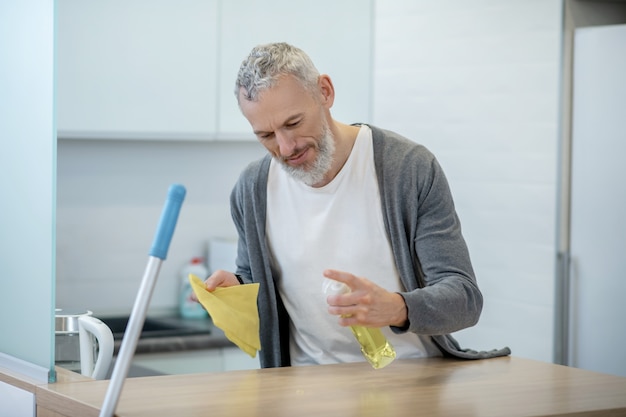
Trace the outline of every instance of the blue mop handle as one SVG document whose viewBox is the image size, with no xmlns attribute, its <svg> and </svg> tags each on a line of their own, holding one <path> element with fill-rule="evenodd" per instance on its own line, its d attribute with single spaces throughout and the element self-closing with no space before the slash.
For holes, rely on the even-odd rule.
<svg viewBox="0 0 626 417">
<path fill-rule="evenodd" d="M 184 186 L 177 184 L 172 184 L 169 189 L 167 198 L 153 243 L 149 254 L 162 260 L 166 259 L 167 254 L 182 204 L 186 194 L 186 190 Z"/>
</svg>

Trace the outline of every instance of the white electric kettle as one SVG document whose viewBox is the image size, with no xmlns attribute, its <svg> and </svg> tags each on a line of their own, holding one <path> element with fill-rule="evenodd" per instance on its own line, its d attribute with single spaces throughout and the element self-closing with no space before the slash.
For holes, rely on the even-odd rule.
<svg viewBox="0 0 626 417">
<path fill-rule="evenodd" d="M 55 314 L 55 364 L 95 379 L 106 379 L 112 360 L 114 347 L 114 340 L 111 330 L 102 321 L 92 316 L 92 311 L 76 311 L 56 309 Z"/>
</svg>

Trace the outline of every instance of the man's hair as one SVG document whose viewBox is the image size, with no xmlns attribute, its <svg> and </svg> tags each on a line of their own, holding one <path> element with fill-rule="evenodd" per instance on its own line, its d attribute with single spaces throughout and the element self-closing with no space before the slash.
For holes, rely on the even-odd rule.
<svg viewBox="0 0 626 417">
<path fill-rule="evenodd" d="M 239 102 L 240 89 L 243 88 L 242 94 L 244 98 L 250 101 L 256 101 L 261 92 L 274 86 L 282 75 L 291 75 L 300 81 L 305 89 L 312 91 L 317 85 L 319 73 L 309 56 L 302 50 L 286 43 L 271 43 L 254 47 L 248 56 L 241 64 L 237 77 L 235 88 L 235 94 Z"/>
</svg>

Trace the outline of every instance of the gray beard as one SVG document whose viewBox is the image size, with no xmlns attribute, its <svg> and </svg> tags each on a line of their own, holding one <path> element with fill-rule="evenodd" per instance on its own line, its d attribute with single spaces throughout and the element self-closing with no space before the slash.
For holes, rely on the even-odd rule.
<svg viewBox="0 0 626 417">
<path fill-rule="evenodd" d="M 330 130 L 327 125 L 323 131 L 323 135 L 318 145 L 318 154 L 316 159 L 311 167 L 295 167 L 288 165 L 281 157 L 275 158 L 280 164 L 283 169 L 291 176 L 309 186 L 312 186 L 322 181 L 326 173 L 330 170 L 333 160 L 333 156 L 335 149 L 334 139 Z"/>
</svg>

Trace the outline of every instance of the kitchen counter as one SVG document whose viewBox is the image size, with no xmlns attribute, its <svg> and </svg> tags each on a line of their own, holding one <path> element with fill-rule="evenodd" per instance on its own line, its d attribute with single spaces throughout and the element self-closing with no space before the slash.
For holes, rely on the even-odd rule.
<svg viewBox="0 0 626 417">
<path fill-rule="evenodd" d="M 183 318 L 175 312 L 150 313 L 145 319 L 142 328 L 127 375 L 130 378 L 171 374 L 196 373 L 242 369 L 258 368 L 258 360 L 248 359 L 225 335 L 223 331 L 214 325 L 210 317 L 202 318 Z M 111 377 L 124 335 L 129 318 L 127 314 L 110 314 L 97 317 L 112 330 L 114 341 L 113 359 L 105 378 Z"/>
<path fill-rule="evenodd" d="M 375 370 L 365 362 L 346 364 L 329 365 L 136 378 L 126 380 L 116 411 L 118 417 L 147 416 L 254 416 L 258 417 L 303 416 L 456 416 L 507 417 L 528 416 L 611 416 L 626 415 L 626 378 L 608 375 L 516 357 L 502 357 L 488 360 L 465 361 L 442 358 L 398 360 L 383 369 Z M 97 416 L 106 392 L 108 381 L 70 381 L 38 386 L 36 392 L 38 417 L 84 417 Z"/>
<path fill-rule="evenodd" d="M 177 335 L 171 335 L 151 337 L 140 337 L 135 350 L 135 354 L 173 352 L 227 347 L 235 345 L 227 339 L 223 331 L 215 326 L 212 322 L 210 318 L 204 319 L 187 319 L 176 316 L 166 316 L 162 317 L 158 317 L 158 322 L 182 329 L 194 328 L 198 331 L 193 333 L 182 331 Z M 118 353 L 122 340 L 120 335 L 114 342 L 114 356 Z M 101 319 L 106 323 L 108 318 Z"/>
<path fill-rule="evenodd" d="M 258 368 L 258 360 L 252 364 L 247 357 L 241 358 L 242 354 L 238 355 L 239 350 L 234 343 L 227 339 L 223 331 L 215 326 L 210 318 L 202 319 L 193 319 L 183 318 L 174 314 L 168 315 L 153 315 L 146 318 L 142 334 L 137 343 L 134 355 L 127 374 L 128 378 L 173 374 L 196 373 L 234 369 L 247 369 L 253 367 Z M 106 378 L 111 377 L 122 341 L 128 316 L 105 316 L 101 320 L 111 327 L 114 335 L 114 357 Z"/>
</svg>

